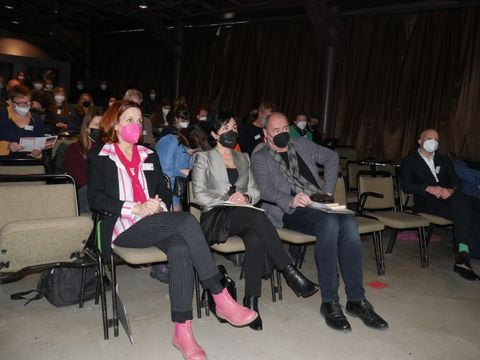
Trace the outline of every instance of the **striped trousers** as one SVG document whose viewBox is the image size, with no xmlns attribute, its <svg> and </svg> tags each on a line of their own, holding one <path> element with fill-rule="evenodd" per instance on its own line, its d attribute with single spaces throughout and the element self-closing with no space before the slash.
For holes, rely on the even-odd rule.
<svg viewBox="0 0 480 360">
<path fill-rule="evenodd" d="M 144 218 L 119 235 L 115 240 L 115 244 L 122 247 L 143 248 L 155 246 L 167 254 L 170 271 L 169 291 L 171 306 L 171 317 L 174 322 L 184 322 L 193 318 L 192 304 L 194 283 L 194 272 L 196 271 L 204 288 L 208 288 L 214 293 L 220 293 L 223 288 L 220 282 L 222 277 L 216 266 L 200 225 L 192 215 L 186 212 L 163 212 Z"/>
</svg>

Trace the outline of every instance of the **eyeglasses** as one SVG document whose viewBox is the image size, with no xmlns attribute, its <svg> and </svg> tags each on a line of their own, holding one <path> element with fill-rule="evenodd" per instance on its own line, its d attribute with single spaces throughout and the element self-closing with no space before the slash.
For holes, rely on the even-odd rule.
<svg viewBox="0 0 480 360">
<path fill-rule="evenodd" d="M 21 107 L 27 107 L 31 106 L 32 102 L 30 101 L 22 102 L 18 102 L 14 100 L 13 99 L 13 103 L 18 106 Z"/>
</svg>

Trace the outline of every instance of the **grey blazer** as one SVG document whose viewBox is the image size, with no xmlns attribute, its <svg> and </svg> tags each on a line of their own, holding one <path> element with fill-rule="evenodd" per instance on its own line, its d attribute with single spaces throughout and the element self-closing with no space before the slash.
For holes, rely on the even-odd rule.
<svg viewBox="0 0 480 360">
<path fill-rule="evenodd" d="M 282 218 L 285 213 L 290 214 L 296 209 L 289 207 L 292 198 L 290 185 L 278 166 L 268 152 L 268 148 L 266 146 L 252 154 L 252 170 L 254 175 L 257 180 L 262 200 L 263 200 L 262 207 L 275 227 L 279 228 L 283 227 L 283 222 Z M 296 151 L 306 164 L 319 185 L 320 181 L 316 164 L 324 165 L 324 173 L 325 183 L 322 190 L 327 193 L 333 193 L 335 189 L 338 174 L 339 158 L 336 152 L 327 148 L 320 146 L 305 138 L 292 138 L 293 145 Z"/>
<path fill-rule="evenodd" d="M 226 195 L 231 187 L 224 162 L 221 156 L 216 149 L 208 151 L 196 153 L 194 160 L 194 165 L 192 171 L 192 179 L 194 202 L 204 207 L 202 211 L 206 212 L 216 205 L 223 202 L 227 199 Z M 233 151 L 233 157 L 235 165 L 239 173 L 239 177 L 235 184 L 237 191 L 248 195 L 252 200 L 253 205 L 260 200 L 260 193 L 255 182 L 250 166 L 249 158 L 247 154 Z"/>
</svg>

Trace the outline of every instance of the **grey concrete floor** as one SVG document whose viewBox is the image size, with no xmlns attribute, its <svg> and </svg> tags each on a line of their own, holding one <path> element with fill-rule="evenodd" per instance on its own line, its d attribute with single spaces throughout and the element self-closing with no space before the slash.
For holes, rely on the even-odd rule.
<svg viewBox="0 0 480 360">
<path fill-rule="evenodd" d="M 318 294 L 306 299 L 297 298 L 284 283 L 284 301 L 271 302 L 269 282 L 264 281 L 260 308 L 265 330 L 257 332 L 247 328 L 238 329 L 218 322 L 213 316 L 194 319 L 194 330 L 197 340 L 204 348 L 211 359 L 446 359 L 480 359 L 480 284 L 468 282 L 452 272 L 452 256 L 449 244 L 450 232 L 440 229 L 442 240 L 430 243 L 430 269 L 420 269 L 417 243 L 412 241 L 398 241 L 393 254 L 386 256 L 386 276 L 377 277 L 371 240 L 364 241 L 364 278 L 367 296 L 377 310 L 389 323 L 390 330 L 378 331 L 365 327 L 360 320 L 348 317 L 353 329 L 351 333 L 340 333 L 328 328 L 319 313 L 320 299 Z M 103 340 L 100 307 L 89 301 L 82 310 L 75 306 L 56 308 L 43 299 L 24 307 L 22 301 L 10 301 L 10 293 L 35 288 L 38 276 L 31 275 L 18 282 L 0 286 L 0 360 L 46 359 L 50 360 L 63 359 L 181 359 L 181 354 L 171 345 L 172 327 L 170 316 L 167 286 L 149 277 L 147 268 L 135 268 L 119 266 L 120 292 L 128 312 L 135 342 L 132 346 L 121 328 L 119 337 Z M 222 257 L 216 256 L 217 263 L 225 264 L 231 276 L 236 280 L 239 297 L 243 297 L 243 281 L 239 280 L 239 269 Z M 304 273 L 314 280 L 317 276 L 311 247 L 304 268 Z M 378 280 L 389 286 L 382 289 L 371 288 L 366 284 Z M 342 287 L 340 294 L 342 304 L 346 302 Z M 474 265 L 480 272 L 480 261 L 473 261 Z"/>
</svg>

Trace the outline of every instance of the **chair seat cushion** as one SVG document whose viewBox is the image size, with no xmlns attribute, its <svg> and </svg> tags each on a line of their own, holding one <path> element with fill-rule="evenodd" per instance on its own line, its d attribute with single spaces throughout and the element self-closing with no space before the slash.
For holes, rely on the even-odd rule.
<svg viewBox="0 0 480 360">
<path fill-rule="evenodd" d="M 453 225 L 453 222 L 445 218 L 431 214 L 425 213 L 418 213 L 419 216 L 423 217 L 429 221 L 431 223 L 435 225 L 445 226 L 448 225 Z"/>
<path fill-rule="evenodd" d="M 290 243 L 297 244 L 301 244 L 315 242 L 316 240 L 315 236 L 310 235 L 287 229 L 283 228 L 277 228 L 277 232 L 280 238 L 284 241 Z"/>
<path fill-rule="evenodd" d="M 376 212 L 369 212 L 368 215 L 374 217 L 380 221 L 388 227 L 396 229 L 404 229 L 424 227 L 428 227 L 430 223 L 426 219 L 416 215 L 408 214 L 400 212 L 392 211 L 380 211 Z"/>
<path fill-rule="evenodd" d="M 360 216 L 356 216 L 355 219 L 357 221 L 358 225 L 358 230 L 360 234 L 366 234 L 380 231 L 384 230 L 385 226 L 383 223 L 377 220 L 372 219 Z"/>
<path fill-rule="evenodd" d="M 137 248 L 130 248 L 124 247 L 114 246 L 112 251 L 126 262 L 130 264 L 138 265 L 143 264 L 147 264 L 159 262 L 163 262 L 167 261 L 167 255 L 157 247 Z"/>
<path fill-rule="evenodd" d="M 225 243 L 215 244 L 211 245 L 211 249 L 221 253 L 229 253 L 244 252 L 245 250 L 245 246 L 242 239 L 241 238 L 237 236 L 233 236 L 228 238 Z"/>
</svg>

